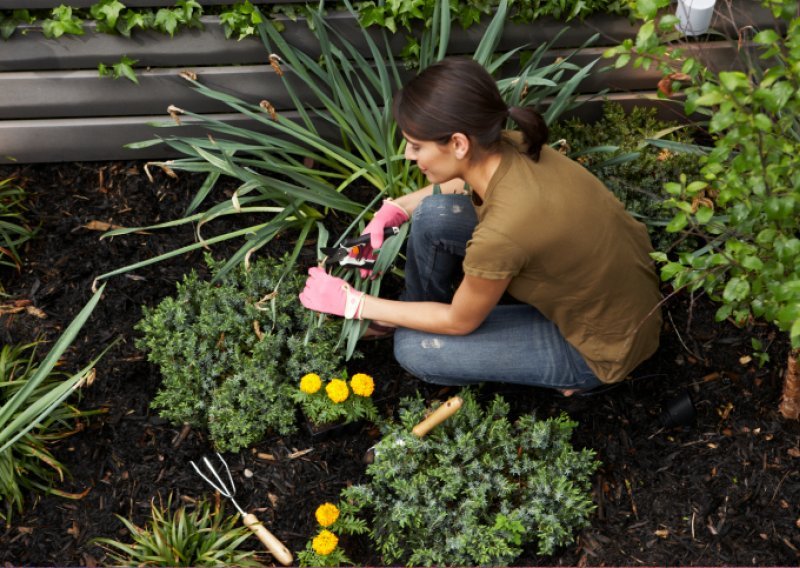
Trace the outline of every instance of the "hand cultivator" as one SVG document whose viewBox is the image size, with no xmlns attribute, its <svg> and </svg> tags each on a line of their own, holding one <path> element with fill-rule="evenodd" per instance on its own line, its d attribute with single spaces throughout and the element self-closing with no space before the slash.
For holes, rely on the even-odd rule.
<svg viewBox="0 0 800 568">
<path fill-rule="evenodd" d="M 412 433 L 416 436 L 420 438 L 424 436 L 434 428 L 454 414 L 461 408 L 463 401 L 462 397 L 454 396 L 449 399 L 412 428 Z M 368 449 L 363 458 L 364 463 L 372 464 L 379 452 L 376 444 Z M 396 439 L 393 444 L 403 444 L 403 439 Z M 385 441 L 380 442 L 385 444 Z"/>
<path fill-rule="evenodd" d="M 234 499 L 236 488 L 229 467 L 221 455 L 217 453 L 218 458 L 224 467 L 229 485 L 225 483 L 219 473 L 207 458 L 203 457 L 203 462 L 210 476 L 206 475 L 193 461 L 190 462 L 195 471 L 213 488 L 223 496 L 229 499 L 243 517 L 243 522 L 258 538 L 275 559 L 285 566 L 291 565 L 293 561 L 293 556 L 283 543 L 274 536 L 259 520 L 254 514 L 245 512 Z"/>
</svg>

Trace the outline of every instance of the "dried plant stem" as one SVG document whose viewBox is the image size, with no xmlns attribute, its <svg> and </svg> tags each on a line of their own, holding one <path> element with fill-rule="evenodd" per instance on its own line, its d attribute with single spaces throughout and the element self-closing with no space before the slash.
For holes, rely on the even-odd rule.
<svg viewBox="0 0 800 568">
<path fill-rule="evenodd" d="M 781 413 L 784 418 L 797 420 L 800 416 L 800 370 L 798 369 L 797 360 L 800 353 L 800 349 L 794 349 L 789 354 L 784 382 L 782 398 L 779 408 Z"/>
</svg>

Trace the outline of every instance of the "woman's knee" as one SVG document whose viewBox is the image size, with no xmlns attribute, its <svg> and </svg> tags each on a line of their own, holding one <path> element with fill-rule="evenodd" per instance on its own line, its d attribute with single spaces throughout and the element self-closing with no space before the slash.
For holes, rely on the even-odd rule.
<svg viewBox="0 0 800 568">
<path fill-rule="evenodd" d="M 460 386 L 470 384 L 470 382 L 461 378 L 451 376 L 445 370 L 437 358 L 431 356 L 430 347 L 424 345 L 438 341 L 427 334 L 399 327 L 394 336 L 394 356 L 399 365 L 410 374 L 419 379 L 428 383 L 446 386 Z"/>
<path fill-rule="evenodd" d="M 468 226 L 470 231 L 477 221 L 474 210 L 467 195 L 440 194 L 429 196 L 422 200 L 413 213 L 412 226 L 411 225 L 412 236 L 417 235 L 431 241 L 436 241 L 440 239 L 452 239 L 461 227 Z"/>
<path fill-rule="evenodd" d="M 414 332 L 400 328 L 395 332 L 393 349 L 395 359 L 400 366 L 409 373 L 419 378 L 424 374 L 422 351 L 417 342 L 410 337 Z"/>
</svg>

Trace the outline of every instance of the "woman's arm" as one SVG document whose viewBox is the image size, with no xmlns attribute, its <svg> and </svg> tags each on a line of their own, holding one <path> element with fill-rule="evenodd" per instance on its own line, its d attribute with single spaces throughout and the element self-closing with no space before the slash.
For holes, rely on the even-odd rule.
<svg viewBox="0 0 800 568">
<path fill-rule="evenodd" d="M 451 304 L 433 302 L 409 302 L 389 300 L 373 296 L 366 296 L 361 313 L 362 318 L 426 332 L 450 335 L 466 335 L 477 329 L 500 300 L 511 279 L 492 280 L 466 275 L 457 289 Z"/>
<path fill-rule="evenodd" d="M 431 184 L 411 193 L 400 197 L 393 200 L 394 203 L 402 207 L 408 213 L 410 217 L 413 212 L 421 201 L 426 197 L 432 194 L 434 185 Z M 440 189 L 443 194 L 463 193 L 465 182 L 459 178 L 454 179 L 440 184 Z"/>
</svg>

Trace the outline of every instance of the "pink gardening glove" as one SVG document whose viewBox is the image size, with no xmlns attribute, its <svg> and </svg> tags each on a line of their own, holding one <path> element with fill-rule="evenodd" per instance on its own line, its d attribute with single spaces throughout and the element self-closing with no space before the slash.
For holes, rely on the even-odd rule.
<svg viewBox="0 0 800 568">
<path fill-rule="evenodd" d="M 365 294 L 352 288 L 347 282 L 340 278 L 329 275 L 322 267 L 313 267 L 308 270 L 309 275 L 303 291 L 299 296 L 300 301 L 306 308 L 316 311 L 344 317 L 348 319 L 361 319 L 361 313 L 363 306 Z"/>
<path fill-rule="evenodd" d="M 404 208 L 390 200 L 384 200 L 382 206 L 375 214 L 373 218 L 367 225 L 361 235 L 370 234 L 370 243 L 362 246 L 359 252 L 359 257 L 371 260 L 375 259 L 374 251 L 380 248 L 384 241 L 384 229 L 388 227 L 398 227 L 409 220 L 409 215 Z M 367 268 L 360 271 L 362 278 L 366 278 L 371 272 Z"/>
</svg>

